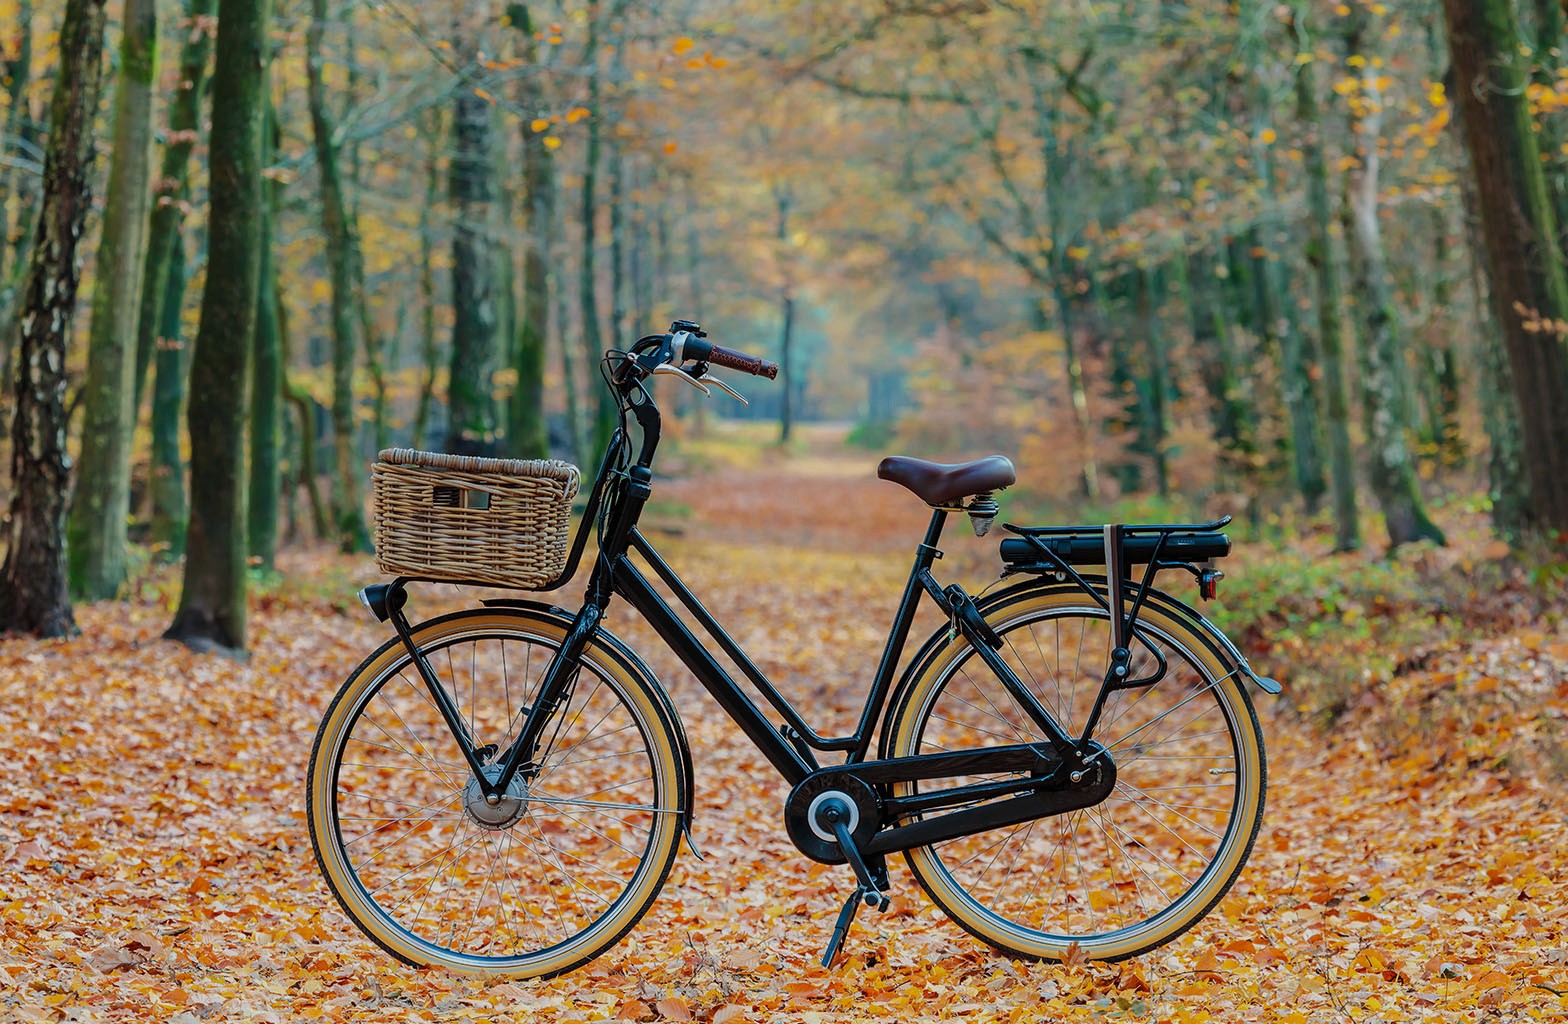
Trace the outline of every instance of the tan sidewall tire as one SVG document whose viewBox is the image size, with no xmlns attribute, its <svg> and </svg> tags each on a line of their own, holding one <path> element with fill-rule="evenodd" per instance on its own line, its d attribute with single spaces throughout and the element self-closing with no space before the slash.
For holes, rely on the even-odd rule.
<svg viewBox="0 0 1568 1024">
<path fill-rule="evenodd" d="M 1141 953 L 1174 939 L 1204 917 L 1228 889 L 1244 865 L 1260 826 L 1266 785 L 1266 761 L 1256 716 L 1239 674 L 1215 644 L 1186 619 L 1151 603 L 1140 612 L 1140 624 L 1180 651 L 1218 683 L 1216 688 L 1236 742 L 1240 791 L 1220 853 L 1196 885 L 1163 912 L 1137 926 L 1097 938 L 1059 938 L 1022 928 L 988 911 L 954 880 L 929 846 L 907 851 L 906 860 L 928 894 L 957 924 L 998 948 L 1029 958 L 1060 959 L 1071 942 L 1078 941 L 1084 953 L 1096 960 L 1119 960 Z M 937 687 L 972 648 L 963 640 L 934 649 L 914 677 L 895 709 L 890 756 L 916 755 L 920 723 Z M 1104 612 L 1078 589 L 1029 590 L 986 611 L 986 621 L 1000 633 L 1044 614 L 1076 611 L 1104 620 Z M 909 795 L 914 787 L 902 783 L 894 795 Z"/>
<path fill-rule="evenodd" d="M 337 839 L 334 776 L 343 743 L 366 696 L 396 665 L 408 663 L 401 641 L 393 640 L 368 657 L 343 684 L 324 717 L 313 749 L 308 782 L 308 817 L 317 859 L 329 885 L 345 912 L 372 940 L 400 960 L 418 966 L 437 966 L 472 975 L 521 979 L 556 975 L 580 966 L 613 945 L 636 924 L 654 900 L 674 861 L 683 814 L 656 814 L 654 836 L 633 880 L 602 918 L 570 941 L 522 957 L 505 959 L 467 956 L 418 940 L 389 918 L 359 884 Z M 596 641 L 584 652 L 584 661 L 599 675 L 612 682 L 637 720 L 653 760 L 658 804 L 683 811 L 682 760 L 675 729 L 653 689 L 654 685 L 609 647 Z M 421 649 L 466 635 L 513 631 L 558 647 L 565 638 L 566 624 L 552 616 L 521 610 L 485 610 L 446 615 L 414 627 L 414 641 Z"/>
</svg>

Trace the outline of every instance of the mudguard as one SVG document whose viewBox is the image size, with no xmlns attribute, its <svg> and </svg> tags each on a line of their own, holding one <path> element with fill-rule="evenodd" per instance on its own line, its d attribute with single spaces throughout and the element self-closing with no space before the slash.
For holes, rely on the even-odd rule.
<svg viewBox="0 0 1568 1024">
<path fill-rule="evenodd" d="M 1160 590 L 1151 589 L 1144 602 L 1170 616 L 1187 622 L 1208 641 L 1220 657 L 1265 693 L 1276 696 L 1283 689 L 1277 681 L 1257 674 L 1229 638 L 1191 606 Z M 894 710 L 901 706 L 906 693 L 925 669 L 930 660 L 949 639 L 949 629 L 945 626 L 938 629 L 922 643 L 906 667 L 885 706 L 886 710 L 879 739 L 879 758 L 891 757 L 890 720 Z M 987 618 L 993 609 L 1024 594 L 1037 591 L 1043 594 L 1058 592 L 1082 594 L 1083 589 L 1073 582 L 1030 576 L 974 600 L 981 617 Z M 1104 595 L 1106 588 L 1106 578 L 1096 575 L 1084 575 L 1083 579 Z"/>
</svg>

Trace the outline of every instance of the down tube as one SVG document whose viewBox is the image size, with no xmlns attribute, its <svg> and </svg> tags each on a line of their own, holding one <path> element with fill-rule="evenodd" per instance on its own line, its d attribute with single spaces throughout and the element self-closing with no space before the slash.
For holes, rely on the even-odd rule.
<svg viewBox="0 0 1568 1024">
<path fill-rule="evenodd" d="M 813 771 L 797 752 L 782 738 L 760 708 L 745 694 L 672 610 L 624 554 L 616 562 L 613 575 L 615 590 L 637 610 L 693 673 L 729 716 L 793 787 Z"/>
</svg>

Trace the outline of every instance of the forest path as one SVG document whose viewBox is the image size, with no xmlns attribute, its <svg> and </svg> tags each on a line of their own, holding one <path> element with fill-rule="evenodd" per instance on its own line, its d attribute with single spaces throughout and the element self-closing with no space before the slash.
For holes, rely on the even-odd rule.
<svg viewBox="0 0 1568 1024">
<path fill-rule="evenodd" d="M 1524 632 L 1452 655 L 1375 691 L 1327 738 L 1299 720 L 1289 702 L 1290 665 L 1261 665 L 1288 685 L 1284 699 L 1258 698 L 1271 760 L 1268 814 L 1251 862 L 1231 894 L 1190 933 L 1163 949 L 1120 965 L 1027 964 L 1000 958 L 942 918 L 899 861 L 893 862 L 894 910 L 860 917 L 834 970 L 815 965 L 851 878 L 798 856 L 779 827 L 783 786 L 668 653 L 619 607 L 608 624 L 640 648 L 674 695 L 697 755 L 696 858 L 683 848 L 664 894 L 624 942 L 576 973 L 547 982 L 491 983 L 405 968 L 377 951 L 341 915 L 316 871 L 303 816 L 303 778 L 316 723 L 337 684 L 386 634 L 351 599 L 352 584 L 375 577 L 368 565 L 318 553 L 290 556 L 289 583 L 254 600 L 253 657 L 247 665 L 198 656 L 157 638 L 172 612 L 171 581 L 151 578 L 128 603 L 81 607 L 82 638 L 65 641 L 0 640 L 0 1021 L 211 1021 L 536 1019 L 903 1020 L 1363 1021 L 1568 1019 L 1568 833 L 1561 794 L 1534 781 L 1548 766 L 1502 757 L 1525 732 L 1563 730 L 1568 648 L 1546 632 Z M 737 467 L 725 464 L 662 483 L 656 497 L 689 508 L 658 541 L 668 558 L 784 690 L 824 715 L 823 731 L 850 728 L 925 517 L 917 501 L 873 476 L 876 456 L 817 456 Z M 977 590 L 994 574 L 994 548 L 957 527 L 941 569 Z"/>
</svg>

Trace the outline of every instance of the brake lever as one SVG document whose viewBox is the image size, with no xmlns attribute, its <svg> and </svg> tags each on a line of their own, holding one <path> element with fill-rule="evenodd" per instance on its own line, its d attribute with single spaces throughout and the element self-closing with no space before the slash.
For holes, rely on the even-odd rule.
<svg viewBox="0 0 1568 1024">
<path fill-rule="evenodd" d="M 711 391 L 702 381 L 676 366 L 669 364 L 661 364 L 652 371 L 654 375 L 673 375 L 708 395 L 711 395 Z"/>
<path fill-rule="evenodd" d="M 701 377 L 695 379 L 700 383 L 710 383 L 720 388 L 738 401 L 744 406 L 749 408 L 749 401 L 737 391 L 720 379 L 706 372 Z"/>
</svg>

